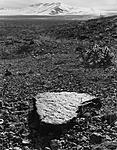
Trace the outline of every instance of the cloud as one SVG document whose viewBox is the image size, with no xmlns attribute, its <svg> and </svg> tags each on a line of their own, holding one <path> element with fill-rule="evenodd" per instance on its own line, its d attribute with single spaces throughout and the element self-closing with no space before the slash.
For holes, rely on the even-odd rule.
<svg viewBox="0 0 117 150">
<path fill-rule="evenodd" d="M 42 0 L 0 0 L 0 7 L 12 7 L 10 8 L 18 7 L 16 8 L 20 7 L 24 7 L 27 6 L 31 4 L 38 3 L 42 3 Z M 43 3 L 48 2 L 52 3 L 50 2 L 57 2 L 62 0 L 43 0 Z"/>
<path fill-rule="evenodd" d="M 75 5 L 75 6 L 84 7 L 93 7 L 102 9 L 103 7 L 103 9 L 110 8 L 115 8 L 116 7 L 117 9 L 117 0 L 68 0 L 69 3 Z"/>
<path fill-rule="evenodd" d="M 24 4 L 24 6 L 28 4 L 23 2 L 25 1 L 19 0 L 21 1 L 17 0 L 0 0 L 0 7 L 12 7 L 10 8 L 15 7 L 23 7 Z M 26 1 L 27 1 L 28 0 L 26 0 Z"/>
</svg>

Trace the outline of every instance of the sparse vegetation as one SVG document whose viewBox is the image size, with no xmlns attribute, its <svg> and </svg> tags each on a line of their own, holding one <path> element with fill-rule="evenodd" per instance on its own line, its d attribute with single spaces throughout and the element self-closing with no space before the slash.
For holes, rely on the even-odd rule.
<svg viewBox="0 0 117 150">
<path fill-rule="evenodd" d="M 81 59 L 81 63 L 86 67 L 93 68 L 99 68 L 101 67 L 106 68 L 112 65 L 113 65 L 113 60 L 114 54 L 112 52 L 107 46 L 101 47 L 99 45 L 95 44 L 94 46 L 88 49 L 87 46 L 83 45 L 84 46 L 80 46 L 76 48 L 76 52 L 80 53 L 79 54 L 78 60 L 79 59 Z"/>
</svg>

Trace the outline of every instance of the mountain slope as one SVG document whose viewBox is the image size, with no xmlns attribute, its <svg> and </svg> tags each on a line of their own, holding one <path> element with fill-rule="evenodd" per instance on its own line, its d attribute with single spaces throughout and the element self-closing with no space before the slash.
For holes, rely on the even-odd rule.
<svg viewBox="0 0 117 150">
<path fill-rule="evenodd" d="M 0 9 L 0 15 L 88 15 L 90 14 L 95 15 L 99 15 L 100 13 L 100 11 L 89 8 L 74 8 L 71 6 L 66 5 L 58 2 L 59 3 L 42 3 L 31 5 L 25 8 L 13 9 L 5 9 L 7 8 Z"/>
<path fill-rule="evenodd" d="M 57 3 L 42 3 L 34 4 L 24 8 L 11 9 L 5 8 L 1 8 L 0 11 L 0 15 L 8 15 L 6 16 L 15 15 L 48 15 L 52 16 L 59 15 L 89 15 L 96 16 L 105 15 L 103 16 L 108 15 L 106 16 L 110 15 L 114 15 L 117 14 L 117 11 L 105 11 L 99 10 L 92 8 L 86 8 L 80 7 L 76 8 L 71 6 L 69 6 L 65 4 L 59 2 Z"/>
</svg>

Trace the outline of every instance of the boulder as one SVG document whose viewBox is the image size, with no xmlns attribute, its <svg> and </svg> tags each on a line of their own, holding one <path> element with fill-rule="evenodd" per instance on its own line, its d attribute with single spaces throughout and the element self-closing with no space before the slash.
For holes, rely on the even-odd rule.
<svg viewBox="0 0 117 150">
<path fill-rule="evenodd" d="M 28 124 L 30 132 L 30 136 L 32 137 L 36 137 L 38 135 L 42 137 L 49 136 L 50 140 L 52 138 L 56 138 L 60 136 L 63 132 L 65 132 L 73 127 L 76 123 L 76 118 L 78 115 L 77 109 L 78 110 L 80 106 L 80 110 L 83 104 L 83 108 L 84 107 L 90 103 L 93 102 L 93 98 L 95 102 L 95 97 L 88 94 L 83 93 L 69 92 L 47 92 L 43 93 L 39 93 L 37 96 L 30 99 L 30 107 L 32 108 L 28 115 Z M 50 137 L 51 134 L 51 138 Z"/>
<path fill-rule="evenodd" d="M 83 93 L 79 93 L 81 94 L 74 92 L 46 92 L 44 93 L 40 93 L 35 97 L 36 101 L 36 103 L 37 113 L 39 114 L 41 121 L 45 123 L 56 124 L 61 124 L 66 123 L 70 120 L 77 116 L 77 113 L 78 107 L 84 105 L 86 101 L 87 102 L 90 101 L 96 97 Z"/>
</svg>

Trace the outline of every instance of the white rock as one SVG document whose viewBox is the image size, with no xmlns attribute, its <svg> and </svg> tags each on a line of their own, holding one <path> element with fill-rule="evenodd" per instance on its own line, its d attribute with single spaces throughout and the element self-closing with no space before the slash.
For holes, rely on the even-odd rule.
<svg viewBox="0 0 117 150">
<path fill-rule="evenodd" d="M 115 127 L 117 127 L 117 120 L 115 123 Z"/>
<path fill-rule="evenodd" d="M 48 147 L 45 147 L 44 150 L 52 150 Z"/>
<path fill-rule="evenodd" d="M 30 141 L 27 139 L 23 139 L 22 142 L 22 144 L 26 145 L 30 144 Z"/>
<path fill-rule="evenodd" d="M 54 124 L 60 124 L 64 123 L 68 121 L 74 117 L 78 116 L 77 115 L 78 106 L 81 106 L 83 102 L 89 101 L 90 100 L 96 97 L 84 93 L 80 94 L 75 92 L 46 92 L 44 93 L 40 93 L 35 97 L 36 99 L 36 103 L 37 111 L 41 118 L 43 122 Z"/>
<path fill-rule="evenodd" d="M 2 119 L 0 119 L 0 125 L 4 123 L 4 120 Z"/>
<path fill-rule="evenodd" d="M 23 150 L 19 147 L 14 147 L 14 149 L 12 150 Z"/>
<path fill-rule="evenodd" d="M 108 140 L 112 140 L 110 136 L 106 135 L 106 139 Z"/>
</svg>

